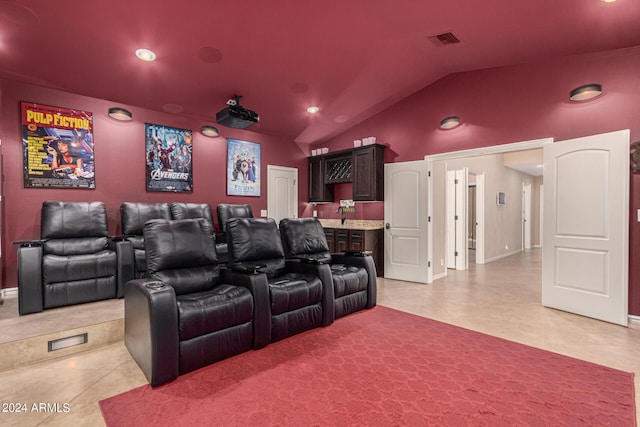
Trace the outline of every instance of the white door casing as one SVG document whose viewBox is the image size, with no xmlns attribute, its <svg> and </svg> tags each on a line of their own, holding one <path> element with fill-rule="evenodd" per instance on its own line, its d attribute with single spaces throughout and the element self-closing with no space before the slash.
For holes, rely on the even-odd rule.
<svg viewBox="0 0 640 427">
<path fill-rule="evenodd" d="M 456 214 L 456 170 L 447 170 L 446 210 L 446 232 L 447 236 L 446 241 L 446 265 L 447 269 L 456 269 L 456 222 L 454 218 Z"/>
<path fill-rule="evenodd" d="M 544 207 L 542 305 L 626 326 L 628 321 L 628 230 L 629 200 L 629 130 L 614 132 L 559 142 L 544 146 L 544 174 L 545 178 Z"/>
<path fill-rule="evenodd" d="M 523 242 L 522 249 L 531 249 L 532 247 L 531 241 L 532 233 L 532 229 L 533 221 L 531 220 L 532 190 L 532 185 L 529 183 L 523 183 L 523 198 L 522 202 L 523 208 L 522 216 L 523 230 Z"/>
<path fill-rule="evenodd" d="M 467 270 L 467 244 L 468 234 L 467 211 L 468 194 L 467 192 L 468 172 L 467 168 L 456 170 L 447 170 L 447 213 L 446 217 L 447 237 L 447 268 L 459 270 Z"/>
<path fill-rule="evenodd" d="M 384 264 L 385 278 L 423 283 L 427 283 L 427 232 L 427 184 L 428 174 L 426 161 L 412 161 L 408 162 L 390 163 L 384 165 L 384 216 L 385 220 L 384 241 Z"/>
<path fill-rule="evenodd" d="M 484 184 L 485 180 L 485 173 L 476 173 L 476 223 L 477 221 L 476 230 L 476 264 L 484 264 L 484 254 L 485 240 L 484 236 L 485 224 L 484 214 L 485 204 L 485 188 Z"/>
<path fill-rule="evenodd" d="M 468 224 L 467 215 L 468 193 L 467 189 L 468 185 L 468 169 L 464 168 L 456 171 L 456 189 L 455 223 L 456 235 L 455 239 L 456 249 L 455 266 L 456 270 L 466 270 L 468 267 L 467 263 L 468 237 Z"/>
<path fill-rule="evenodd" d="M 267 165 L 268 180 L 267 197 L 267 205 L 268 217 L 273 218 L 277 223 L 284 218 L 298 218 L 298 169 L 294 168 L 271 165 Z"/>
</svg>

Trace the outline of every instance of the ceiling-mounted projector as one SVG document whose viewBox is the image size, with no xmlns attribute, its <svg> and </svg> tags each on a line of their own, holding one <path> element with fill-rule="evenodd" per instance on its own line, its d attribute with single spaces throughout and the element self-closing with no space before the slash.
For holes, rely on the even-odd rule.
<svg viewBox="0 0 640 427">
<path fill-rule="evenodd" d="M 259 121 L 259 117 L 257 113 L 251 110 L 246 109 L 241 106 L 239 102 L 241 96 L 237 95 L 234 95 L 233 99 L 228 99 L 227 104 L 228 106 L 216 114 L 216 119 L 217 123 L 230 128 L 243 129 L 248 127 L 258 122 Z"/>
</svg>

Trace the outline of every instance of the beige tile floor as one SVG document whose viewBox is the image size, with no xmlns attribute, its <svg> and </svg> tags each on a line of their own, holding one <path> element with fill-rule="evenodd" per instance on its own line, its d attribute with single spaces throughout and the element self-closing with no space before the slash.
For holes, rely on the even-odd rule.
<svg viewBox="0 0 640 427">
<path fill-rule="evenodd" d="M 535 249 L 484 265 L 471 265 L 469 271 L 450 271 L 448 276 L 429 285 L 379 279 L 378 304 L 386 306 L 593 362 L 635 373 L 640 372 L 640 328 L 636 325 L 626 328 L 542 307 L 540 285 L 540 249 Z M 30 411 L 32 403 L 68 403 L 68 413 L 0 413 L 0 426 L 14 426 L 58 425 L 63 426 L 104 426 L 97 401 L 147 383 L 144 376 L 129 355 L 122 341 L 80 354 L 0 372 L 0 401 L 4 403 L 27 403 Z M 636 391 L 640 384 L 636 375 Z"/>
</svg>

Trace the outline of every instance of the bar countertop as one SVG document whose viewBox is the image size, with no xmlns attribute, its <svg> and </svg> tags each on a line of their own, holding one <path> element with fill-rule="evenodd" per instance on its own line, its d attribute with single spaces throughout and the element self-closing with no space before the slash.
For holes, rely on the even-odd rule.
<svg viewBox="0 0 640 427">
<path fill-rule="evenodd" d="M 384 220 L 357 220 L 347 219 L 343 225 L 340 219 L 318 219 L 324 228 L 346 229 L 369 230 L 383 229 L 384 225 Z"/>
</svg>

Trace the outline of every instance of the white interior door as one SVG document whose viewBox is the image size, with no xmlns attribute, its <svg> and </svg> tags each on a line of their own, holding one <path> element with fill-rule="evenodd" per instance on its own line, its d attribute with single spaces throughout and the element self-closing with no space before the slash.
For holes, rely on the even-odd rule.
<svg viewBox="0 0 640 427">
<path fill-rule="evenodd" d="M 446 250 L 446 265 L 448 269 L 456 269 L 456 252 L 457 248 L 456 229 L 457 231 L 455 218 L 456 212 L 456 170 L 448 170 L 447 175 L 446 220 L 446 237 L 447 241 Z"/>
<path fill-rule="evenodd" d="M 544 147 L 544 172 L 545 176 L 542 303 L 546 306 L 626 326 L 628 319 L 628 234 L 629 184 L 629 131 L 625 130 L 549 144 Z"/>
<path fill-rule="evenodd" d="M 455 219 L 456 239 L 455 264 L 456 270 L 465 270 L 469 267 L 467 266 L 468 232 L 467 209 L 468 193 L 467 189 L 468 185 L 468 169 L 464 168 L 456 171 L 456 203 L 454 221 Z"/>
<path fill-rule="evenodd" d="M 384 257 L 384 264 L 385 278 L 410 281 L 422 283 L 427 283 L 428 254 L 427 249 L 427 184 L 428 174 L 426 161 L 413 161 L 384 164 L 384 214 L 385 220 L 384 243 L 385 250 Z"/>
<path fill-rule="evenodd" d="M 284 218 L 297 218 L 298 214 L 297 210 L 298 204 L 298 172 L 297 168 L 293 168 L 280 166 L 267 165 L 268 181 L 268 187 L 267 191 L 268 197 L 267 203 L 268 217 L 273 218 L 277 223 Z"/>
<path fill-rule="evenodd" d="M 485 206 L 485 173 L 477 174 L 476 175 L 476 232 L 475 230 L 476 238 L 476 264 L 484 264 L 484 254 L 485 240 L 484 236 L 485 224 L 484 214 Z"/>
<path fill-rule="evenodd" d="M 447 258 L 446 262 L 448 268 L 459 270 L 467 270 L 467 244 L 468 234 L 466 209 L 468 193 L 467 190 L 467 180 L 468 168 L 447 171 Z"/>
<path fill-rule="evenodd" d="M 543 238 L 544 222 L 544 186 L 542 183 L 540 186 L 540 197 L 539 195 L 540 203 L 540 207 L 539 211 L 540 221 L 538 233 L 539 233 L 539 246 L 543 248 L 543 242 L 544 242 Z"/>
<path fill-rule="evenodd" d="M 531 219 L 532 191 L 532 187 L 530 183 L 523 183 L 523 202 L 522 200 L 523 208 L 522 222 L 523 226 L 523 249 L 531 249 L 532 247 L 531 238 L 532 234 L 532 230 L 531 230 L 533 223 Z"/>
</svg>

